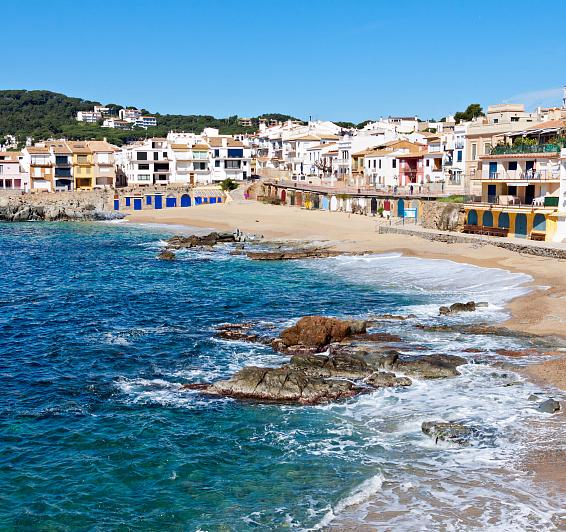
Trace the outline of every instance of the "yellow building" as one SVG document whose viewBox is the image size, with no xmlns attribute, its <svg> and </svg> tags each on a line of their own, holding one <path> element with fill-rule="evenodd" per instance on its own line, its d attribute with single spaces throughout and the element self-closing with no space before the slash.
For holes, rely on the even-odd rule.
<svg viewBox="0 0 566 532">
<path fill-rule="evenodd" d="M 94 164 L 93 153 L 86 142 L 82 141 L 71 141 L 67 143 L 72 153 L 72 157 L 74 184 L 74 189 L 94 189 Z"/>
</svg>

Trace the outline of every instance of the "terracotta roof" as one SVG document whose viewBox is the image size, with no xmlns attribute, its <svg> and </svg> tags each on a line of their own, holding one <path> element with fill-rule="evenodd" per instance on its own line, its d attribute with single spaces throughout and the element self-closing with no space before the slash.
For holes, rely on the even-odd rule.
<svg viewBox="0 0 566 532">
<path fill-rule="evenodd" d="M 288 140 L 299 141 L 320 141 L 322 137 L 317 136 L 313 135 L 303 135 L 303 136 L 292 138 Z"/>
<path fill-rule="evenodd" d="M 80 153 L 87 154 L 92 153 L 91 149 L 88 147 L 87 143 L 83 142 L 69 142 L 68 145 L 70 149 L 71 149 L 73 153 Z"/>
<path fill-rule="evenodd" d="M 321 139 L 328 140 L 339 140 L 340 137 L 338 135 L 332 134 L 323 134 L 319 135 Z"/>
<path fill-rule="evenodd" d="M 335 143 L 321 143 L 323 144 L 318 144 L 314 146 L 307 148 L 307 151 L 317 150 L 326 148 L 331 146 L 335 146 L 337 144 Z"/>
<path fill-rule="evenodd" d="M 566 128 L 566 120 L 551 120 L 545 122 L 528 127 L 525 131 L 533 131 L 551 128 Z"/>
<path fill-rule="evenodd" d="M 204 151 L 208 151 L 209 147 L 208 145 L 204 144 L 196 144 L 192 146 L 192 149 L 195 150 L 200 151 L 198 150 Z"/>
<path fill-rule="evenodd" d="M 189 148 L 187 144 L 171 144 L 171 149 L 175 151 L 186 150 L 190 149 Z"/>
<path fill-rule="evenodd" d="M 46 142 L 46 146 L 50 147 L 52 148 L 54 153 L 60 153 L 69 154 L 72 152 L 71 151 L 65 142 L 60 142 L 53 141 L 49 142 Z"/>
<path fill-rule="evenodd" d="M 31 154 L 48 154 L 50 153 L 49 148 L 45 147 L 41 147 L 31 146 L 26 148 L 27 152 Z"/>
<path fill-rule="evenodd" d="M 9 161 L 18 162 L 18 157 L 22 154 L 19 152 L 8 152 L 2 151 L 1 153 L 0 151 L 0 156 L 4 157 L 6 158 L 1 161 L 4 162 L 11 162 Z"/>
<path fill-rule="evenodd" d="M 116 146 L 115 146 L 111 144 L 106 141 L 89 141 L 88 144 L 92 151 L 99 152 L 112 152 L 116 151 Z"/>
</svg>

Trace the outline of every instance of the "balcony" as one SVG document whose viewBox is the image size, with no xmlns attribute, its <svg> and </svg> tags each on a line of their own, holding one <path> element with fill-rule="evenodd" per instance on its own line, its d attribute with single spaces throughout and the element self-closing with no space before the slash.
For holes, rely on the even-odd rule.
<svg viewBox="0 0 566 532">
<path fill-rule="evenodd" d="M 490 152 L 490 155 L 534 154 L 539 153 L 560 153 L 562 147 L 566 147 L 566 141 L 560 143 L 548 144 L 522 145 L 508 146 L 501 145 L 493 147 Z"/>
</svg>

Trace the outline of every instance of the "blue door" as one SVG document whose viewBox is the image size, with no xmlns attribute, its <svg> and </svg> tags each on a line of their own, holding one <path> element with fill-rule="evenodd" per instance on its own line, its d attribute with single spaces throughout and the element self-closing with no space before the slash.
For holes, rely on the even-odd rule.
<svg viewBox="0 0 566 532">
<path fill-rule="evenodd" d="M 191 205 L 191 199 L 189 195 L 185 194 L 181 196 L 181 207 L 190 207 Z"/>
<path fill-rule="evenodd" d="M 142 210 L 142 198 L 134 198 L 134 210 Z"/>
<path fill-rule="evenodd" d="M 155 197 L 155 201 L 154 205 L 155 209 L 162 209 L 162 201 L 163 197 L 160 195 L 156 195 Z"/>
<path fill-rule="evenodd" d="M 176 197 L 167 197 L 166 200 L 166 206 L 167 208 L 176 207 Z"/>
<path fill-rule="evenodd" d="M 535 215 L 533 225 L 533 230 L 542 232 L 546 232 L 546 220 L 545 215 L 540 213 Z"/>
<path fill-rule="evenodd" d="M 125 199 L 125 203 L 127 207 L 131 206 L 131 199 L 130 197 L 126 197 Z"/>
<path fill-rule="evenodd" d="M 114 202 L 114 210 L 119 210 L 119 199 L 115 199 Z"/>
<path fill-rule="evenodd" d="M 510 225 L 510 221 L 508 213 L 500 213 L 499 217 L 498 218 L 498 227 L 500 228 L 509 229 Z"/>
<path fill-rule="evenodd" d="M 526 238 L 527 232 L 527 220 L 526 215 L 521 213 L 516 215 L 515 220 L 515 236 L 518 238 Z"/>
<path fill-rule="evenodd" d="M 213 204 L 217 203 L 216 202 L 216 198 L 215 197 L 211 197 L 210 199 L 210 203 Z"/>
<path fill-rule="evenodd" d="M 490 162 L 489 165 L 489 178 L 492 179 L 496 179 L 497 177 L 497 162 Z"/>
<path fill-rule="evenodd" d="M 491 203 L 497 203 L 497 185 L 488 185 L 487 189 L 488 197 L 488 202 Z"/>
<path fill-rule="evenodd" d="M 202 203 L 202 197 L 195 197 L 195 205 L 201 205 Z"/>
<path fill-rule="evenodd" d="M 322 199 L 321 205 L 321 209 L 325 210 L 329 210 L 329 199 L 327 196 L 323 196 Z"/>
<path fill-rule="evenodd" d="M 405 212 L 404 209 L 404 200 L 399 198 L 397 206 L 398 217 L 404 217 Z"/>
<path fill-rule="evenodd" d="M 493 227 L 493 216 L 491 211 L 485 211 L 483 214 L 482 221 L 482 225 L 485 227 Z"/>
<path fill-rule="evenodd" d="M 473 210 L 473 209 L 468 212 L 468 216 L 467 221 L 468 225 L 478 225 L 478 216 L 476 210 Z"/>
<path fill-rule="evenodd" d="M 151 205 L 152 203 L 152 196 L 148 195 L 146 197 L 146 205 Z"/>
<path fill-rule="evenodd" d="M 217 200 L 218 203 L 222 203 L 222 198 L 220 197 L 218 197 Z"/>
</svg>

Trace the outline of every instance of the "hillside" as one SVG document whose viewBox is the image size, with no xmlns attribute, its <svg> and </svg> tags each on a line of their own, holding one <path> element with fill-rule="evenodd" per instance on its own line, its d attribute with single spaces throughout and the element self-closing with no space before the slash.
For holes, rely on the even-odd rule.
<svg viewBox="0 0 566 532">
<path fill-rule="evenodd" d="M 102 103 L 67 96 L 63 94 L 41 90 L 1 90 L 0 95 L 0 139 L 9 134 L 16 135 L 20 144 L 29 136 L 37 140 L 53 137 L 64 137 L 78 140 L 107 138 L 109 142 L 119 145 L 129 141 L 154 136 L 166 136 L 168 131 L 173 130 L 200 133 L 206 127 L 218 128 L 221 134 L 251 133 L 256 130 L 259 118 L 296 119 L 288 115 L 268 114 L 252 119 L 254 125 L 250 128 L 242 127 L 238 122 L 238 117 L 218 118 L 207 115 L 172 115 L 147 112 L 157 117 L 158 126 L 147 130 L 139 129 L 128 131 L 104 128 L 96 124 L 86 124 L 75 121 L 76 113 L 82 110 L 92 110 L 93 106 Z M 114 104 L 106 104 L 118 111 L 122 106 Z"/>
</svg>

